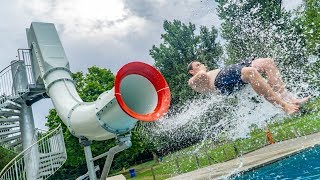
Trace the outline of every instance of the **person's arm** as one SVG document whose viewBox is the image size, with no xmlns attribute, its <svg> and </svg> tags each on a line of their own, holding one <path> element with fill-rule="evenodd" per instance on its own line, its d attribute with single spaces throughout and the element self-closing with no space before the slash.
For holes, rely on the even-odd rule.
<svg viewBox="0 0 320 180">
<path fill-rule="evenodd" d="M 208 75 L 207 76 L 207 72 L 203 71 L 200 71 L 195 75 L 188 81 L 188 85 L 194 90 L 197 92 L 202 93 L 207 93 L 211 91 L 210 86 L 210 79 Z"/>
</svg>

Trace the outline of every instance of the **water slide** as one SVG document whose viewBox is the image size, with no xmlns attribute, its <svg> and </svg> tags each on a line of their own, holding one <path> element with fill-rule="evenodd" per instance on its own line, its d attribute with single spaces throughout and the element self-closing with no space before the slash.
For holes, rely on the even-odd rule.
<svg viewBox="0 0 320 180">
<path fill-rule="evenodd" d="M 54 25 L 50 23 L 34 23 L 27 30 L 28 45 L 32 50 L 32 66 L 36 83 L 44 84 L 47 94 L 51 99 L 58 114 L 71 133 L 77 137 L 84 137 L 90 140 L 95 140 L 99 141 L 113 138 L 118 134 L 123 134 L 130 131 L 134 127 L 138 120 L 143 121 L 155 121 L 165 114 L 168 110 L 170 103 L 170 91 L 167 83 L 159 71 L 153 67 L 142 62 L 132 62 L 125 65 L 117 72 L 114 86 L 112 89 L 101 94 L 95 102 L 83 102 L 76 90 L 69 66 L 69 63 Z"/>
</svg>

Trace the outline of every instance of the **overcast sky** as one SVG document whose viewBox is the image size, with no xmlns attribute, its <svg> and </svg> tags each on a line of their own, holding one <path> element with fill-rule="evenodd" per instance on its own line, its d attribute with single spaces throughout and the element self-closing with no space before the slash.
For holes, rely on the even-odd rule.
<svg viewBox="0 0 320 180">
<path fill-rule="evenodd" d="M 84 71 L 88 68 L 95 65 L 101 67 L 111 69 L 114 73 L 125 64 L 134 60 L 139 60 L 153 65 L 153 60 L 149 55 L 149 51 L 154 44 L 157 45 L 161 42 L 160 36 L 163 31 L 162 24 L 165 19 L 169 20 L 178 19 L 185 23 L 191 22 L 195 24 L 199 27 L 200 25 L 220 27 L 221 22 L 216 14 L 216 3 L 212 0 L 27 0 L 1 0 L 0 23 L 0 60 L 0 70 L 9 65 L 11 60 L 15 59 L 17 48 L 27 48 L 27 42 L 25 32 L 25 28 L 29 27 L 31 22 L 35 21 L 42 22 L 50 22 L 55 24 L 69 61 L 72 72 L 80 71 Z M 33 109 L 36 126 L 45 130 L 45 117 L 48 113 L 49 108 L 53 107 L 50 100 L 43 100 L 33 105 Z M 284 0 L 284 7 L 288 9 L 294 9 L 303 0 Z"/>
</svg>

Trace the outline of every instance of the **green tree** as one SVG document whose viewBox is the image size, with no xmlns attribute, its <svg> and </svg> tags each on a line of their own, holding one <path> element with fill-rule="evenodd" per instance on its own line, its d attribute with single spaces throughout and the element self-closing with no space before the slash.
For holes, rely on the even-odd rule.
<svg viewBox="0 0 320 180">
<path fill-rule="evenodd" d="M 305 0 L 305 9 L 301 17 L 301 27 L 306 40 L 306 45 L 308 49 L 309 52 L 318 56 L 319 58 L 320 54 L 320 5 L 320 1 L 318 0 Z"/>
<path fill-rule="evenodd" d="M 160 35 L 163 41 L 158 47 L 154 45 L 150 51 L 150 54 L 155 61 L 155 65 L 161 72 L 167 81 L 171 90 L 172 98 L 172 105 L 181 104 L 194 95 L 190 88 L 186 85 L 189 78 L 187 71 L 187 65 L 194 60 L 198 60 L 206 64 L 210 68 L 217 68 L 217 65 L 219 58 L 222 54 L 222 48 L 219 43 L 216 42 L 217 34 L 217 30 L 213 27 L 210 29 L 204 26 L 200 26 L 200 35 L 195 34 L 196 27 L 193 23 L 185 24 L 178 20 L 172 22 L 165 20 L 163 26 L 165 33 Z"/>
<path fill-rule="evenodd" d="M 238 1 L 231 3 L 230 0 L 216 0 L 218 3 L 218 15 L 223 21 L 221 30 L 223 38 L 227 40 L 226 47 L 228 58 L 227 63 L 233 63 L 255 55 L 258 57 L 270 57 L 277 58 L 276 60 L 279 64 L 287 66 L 301 67 L 306 61 L 305 53 L 299 32 L 295 29 L 293 25 L 291 13 L 284 10 L 281 6 L 282 0 L 268 0 L 264 1 L 258 0 L 248 0 Z"/>
<path fill-rule="evenodd" d="M 222 47 L 217 41 L 218 33 L 214 26 L 210 28 L 202 26 L 197 30 L 195 25 L 191 23 L 185 24 L 178 20 L 170 21 L 165 20 L 163 24 L 163 27 L 165 31 L 161 36 L 162 42 L 158 47 L 154 45 L 150 51 L 150 54 L 155 61 L 155 65 L 162 73 L 169 85 L 172 96 L 171 104 L 174 106 L 169 113 L 171 117 L 184 111 L 184 104 L 192 103 L 196 94 L 188 85 L 188 81 L 190 77 L 187 71 L 188 64 L 192 61 L 197 60 L 207 65 L 209 69 L 219 68 L 220 58 L 223 53 Z M 156 124 L 148 124 L 150 125 L 146 130 L 149 135 L 148 139 L 150 143 L 157 147 L 158 151 L 161 155 L 187 147 L 202 140 L 205 135 L 202 131 L 198 131 L 197 128 L 185 128 L 191 124 L 186 123 L 186 126 L 169 131 L 157 131 L 152 132 L 154 128 L 158 128 Z M 204 115 L 199 121 L 206 123 L 210 120 L 214 121 L 210 116 Z M 216 115 L 223 113 L 214 113 Z M 211 112 L 216 112 L 215 110 Z"/>
<path fill-rule="evenodd" d="M 2 170 L 7 164 L 8 163 L 14 158 L 17 154 L 1 146 L 0 147 L 0 169 Z"/>
<path fill-rule="evenodd" d="M 320 2 L 316 0 L 304 0 L 304 4 L 296 11 L 295 26 L 298 30 L 303 36 L 303 43 L 304 43 L 308 53 L 308 76 L 313 77 L 309 80 L 318 90 L 320 86 L 319 80 L 320 76 L 319 72 L 320 62 L 320 34 Z"/>
</svg>

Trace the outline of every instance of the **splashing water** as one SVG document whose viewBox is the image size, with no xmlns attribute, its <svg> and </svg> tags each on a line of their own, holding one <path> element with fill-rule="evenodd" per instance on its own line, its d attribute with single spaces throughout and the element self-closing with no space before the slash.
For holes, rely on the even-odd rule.
<svg viewBox="0 0 320 180">
<path fill-rule="evenodd" d="M 178 110 L 173 110 L 165 117 L 156 122 L 143 127 L 143 129 L 152 143 L 156 145 L 159 150 L 181 144 L 191 144 L 194 142 L 216 141 L 220 138 L 234 139 L 248 137 L 252 124 L 262 129 L 268 123 L 281 120 L 285 115 L 281 108 L 276 107 L 255 93 L 248 84 L 243 89 L 227 97 L 216 94 L 191 100 Z M 255 19 L 251 17 L 260 10 L 261 6 L 257 5 L 250 10 L 250 13 L 231 21 L 241 28 L 242 32 L 238 38 L 247 38 L 247 47 L 251 52 L 255 52 L 258 57 L 271 57 L 277 63 L 287 87 L 293 97 L 300 97 L 310 93 L 314 96 L 319 96 L 319 89 L 315 88 L 314 82 L 319 83 L 319 73 L 308 71 L 316 66 L 319 59 L 318 57 L 308 57 L 306 54 L 306 48 L 303 46 L 301 38 L 297 36 L 295 30 L 282 31 L 274 24 L 285 26 L 287 20 L 283 18 L 278 19 L 272 24 L 262 27 L 258 17 Z M 227 8 L 231 5 L 241 9 L 248 1 L 232 1 L 224 5 L 223 8 Z M 205 143 L 200 143 L 196 151 Z M 303 63 L 303 66 L 296 66 Z"/>
<path fill-rule="evenodd" d="M 286 115 L 280 107 L 273 105 L 262 97 L 257 95 L 249 84 L 248 84 L 239 91 L 229 96 L 223 96 L 218 94 L 214 94 L 189 101 L 177 112 L 171 112 L 165 117 L 149 125 L 144 127 L 145 134 L 148 134 L 149 140 L 157 146 L 159 150 L 169 148 L 177 144 L 177 146 L 185 143 L 194 144 L 191 142 L 200 142 L 191 154 L 201 149 L 206 141 L 216 141 L 222 138 L 232 140 L 248 137 L 253 125 L 260 129 L 264 129 L 268 123 L 272 123 L 283 119 Z M 291 87 L 291 96 L 296 97 L 301 94 L 313 94 L 314 96 L 318 96 L 320 91 L 310 88 L 308 82 L 305 82 Z"/>
<path fill-rule="evenodd" d="M 284 114 L 281 109 L 274 106 L 256 94 L 248 84 L 242 90 L 228 97 L 215 94 L 202 98 L 189 101 L 177 114 L 163 118 L 147 127 L 152 133 L 149 136 L 153 142 L 157 142 L 160 147 L 165 147 L 170 142 L 180 143 L 183 141 L 187 141 L 191 138 L 195 138 L 199 140 L 215 140 L 223 134 L 226 138 L 231 139 L 242 138 L 246 137 L 250 131 L 250 126 L 255 123 L 258 127 L 263 128 L 266 122 L 272 120 L 276 115 L 283 116 Z M 164 136 L 166 138 L 160 138 Z"/>
</svg>

